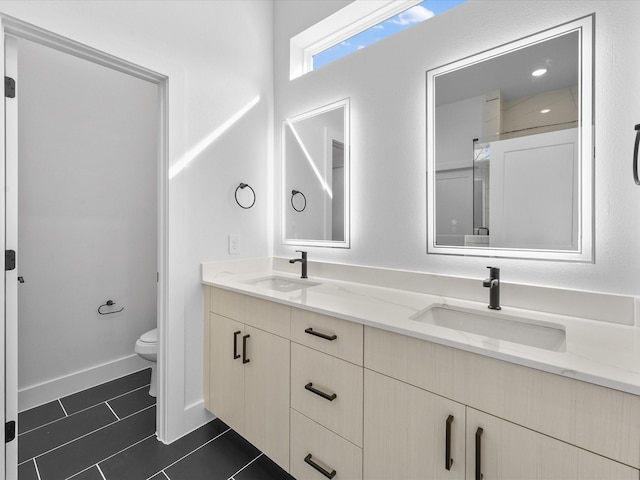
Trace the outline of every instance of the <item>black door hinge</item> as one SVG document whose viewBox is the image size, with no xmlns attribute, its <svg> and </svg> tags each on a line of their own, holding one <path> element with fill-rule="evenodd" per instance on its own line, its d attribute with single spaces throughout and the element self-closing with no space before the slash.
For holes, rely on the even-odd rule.
<svg viewBox="0 0 640 480">
<path fill-rule="evenodd" d="M 10 421 L 5 423 L 5 443 L 8 443 L 14 440 L 16 436 L 16 422 L 14 421 Z"/>
<path fill-rule="evenodd" d="M 5 97 L 10 98 L 15 98 L 15 92 L 16 90 L 15 81 L 13 78 L 5 76 Z"/>
<path fill-rule="evenodd" d="M 6 250 L 5 253 L 5 270 L 7 271 L 14 270 L 16 267 L 16 252 L 13 250 Z"/>
</svg>

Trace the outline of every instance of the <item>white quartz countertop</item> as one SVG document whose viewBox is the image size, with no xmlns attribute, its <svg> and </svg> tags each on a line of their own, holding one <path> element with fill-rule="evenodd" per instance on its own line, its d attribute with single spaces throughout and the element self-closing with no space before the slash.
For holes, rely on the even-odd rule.
<svg viewBox="0 0 640 480">
<path fill-rule="evenodd" d="M 508 307 L 492 314 L 498 316 L 518 316 L 534 321 L 550 322 L 561 325 L 566 330 L 566 351 L 552 351 L 469 333 L 409 319 L 434 304 L 487 311 L 487 304 L 477 302 L 329 279 L 309 277 L 308 281 L 318 285 L 290 292 L 281 292 L 246 283 L 252 280 L 274 276 L 299 280 L 299 276 L 270 270 L 247 273 L 234 273 L 203 268 L 203 280 L 204 284 L 343 319 L 533 368 L 634 394 L 640 395 L 640 329 L 630 326 Z"/>
</svg>

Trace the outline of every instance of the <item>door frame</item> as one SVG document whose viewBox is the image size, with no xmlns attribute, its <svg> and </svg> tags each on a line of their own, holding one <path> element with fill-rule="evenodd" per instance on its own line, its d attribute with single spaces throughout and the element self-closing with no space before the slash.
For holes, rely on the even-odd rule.
<svg viewBox="0 0 640 480">
<path fill-rule="evenodd" d="M 0 33 L 6 45 L 8 39 L 15 37 L 31 41 L 155 84 L 158 88 L 158 105 L 159 109 L 158 128 L 157 211 L 157 264 L 158 272 L 157 295 L 157 320 L 159 337 L 158 348 L 158 384 L 156 432 L 159 439 L 163 441 L 167 437 L 168 419 L 168 390 L 166 373 L 169 367 L 167 362 L 168 340 L 166 333 L 168 328 L 168 238 L 169 188 L 168 175 L 169 155 L 168 76 L 156 72 L 7 15 L 0 14 Z M 7 295 L 5 275 L 0 275 L 0 289 L 6 293 L 0 296 L 0 308 L 4 313 L 4 328 L 0 328 L 0 372 L 4 372 L 4 379 L 0 384 L 0 407 L 3 423 L 12 420 L 17 421 L 17 293 L 12 300 Z M 5 186 L 8 179 L 5 173 L 7 167 L 11 170 L 11 161 L 17 168 L 17 155 L 7 152 L 7 146 L 12 143 L 7 137 L 8 111 L 3 100 L 0 109 L 0 156 L 2 164 L 0 168 L 0 184 Z M 11 442 L 0 457 L 0 472 L 17 472 L 17 442 Z M 0 250 L 6 250 L 7 221 L 12 218 L 6 211 L 6 196 L 0 194 Z M 5 45 L 0 50 L 0 62 L 6 70 Z M 14 216 L 17 223 L 17 210 Z M 16 304 L 11 306 L 11 300 Z"/>
</svg>

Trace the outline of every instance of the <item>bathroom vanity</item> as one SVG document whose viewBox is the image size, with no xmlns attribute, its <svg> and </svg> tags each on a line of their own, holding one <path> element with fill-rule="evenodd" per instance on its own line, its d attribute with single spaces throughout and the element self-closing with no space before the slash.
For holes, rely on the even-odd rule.
<svg viewBox="0 0 640 480">
<path fill-rule="evenodd" d="M 508 341 L 429 323 L 430 306 L 484 315 L 485 303 L 310 276 L 309 282 L 281 271 L 266 270 L 250 272 L 246 266 L 232 273 L 228 266 L 203 265 L 205 296 L 205 406 L 297 478 L 388 479 L 441 478 L 472 479 L 556 478 L 569 479 L 640 479 L 640 378 L 635 327 L 507 307 L 489 318 L 561 330 L 563 341 L 533 345 L 521 343 L 517 336 Z M 610 333 L 605 340 L 601 333 L 606 328 Z"/>
</svg>

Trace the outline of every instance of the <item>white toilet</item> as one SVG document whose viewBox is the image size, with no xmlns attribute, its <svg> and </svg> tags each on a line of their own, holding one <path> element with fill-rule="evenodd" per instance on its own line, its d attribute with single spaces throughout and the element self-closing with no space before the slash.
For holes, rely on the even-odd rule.
<svg viewBox="0 0 640 480">
<path fill-rule="evenodd" d="M 156 398 L 157 387 L 156 368 L 158 344 L 158 335 L 157 328 L 154 329 L 142 334 L 136 342 L 134 351 L 142 358 L 152 362 L 151 369 L 151 375 L 149 395 Z"/>
</svg>

